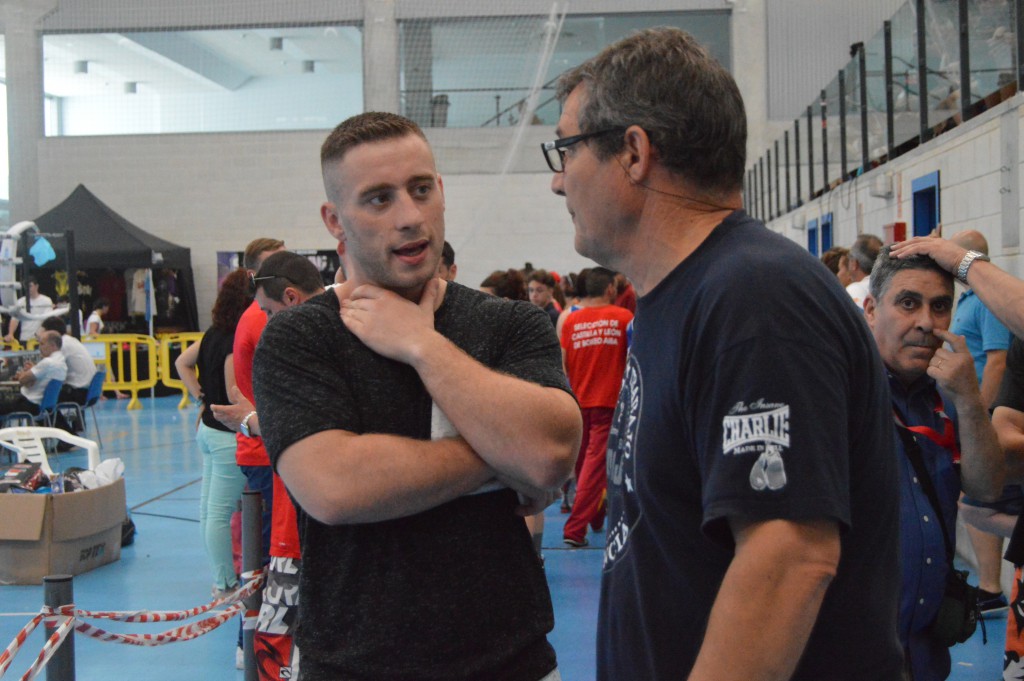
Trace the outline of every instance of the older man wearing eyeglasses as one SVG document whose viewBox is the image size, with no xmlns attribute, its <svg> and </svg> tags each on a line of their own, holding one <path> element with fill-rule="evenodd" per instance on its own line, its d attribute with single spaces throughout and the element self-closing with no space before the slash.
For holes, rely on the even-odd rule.
<svg viewBox="0 0 1024 681">
<path fill-rule="evenodd" d="M 834 276 L 807 252 L 746 215 L 741 208 L 747 131 L 743 102 L 732 76 L 685 32 L 662 27 L 636 33 L 562 76 L 557 92 L 564 108 L 555 133 L 561 138 L 542 146 L 554 174 L 551 189 L 563 197 L 575 228 L 576 251 L 631 279 L 639 297 L 632 345 L 608 445 L 608 524 L 598 628 L 598 679 L 773 679 L 830 680 L 900 679 L 904 669 L 895 627 L 899 580 L 897 553 L 897 472 L 885 372 L 864 320 Z"/>
</svg>

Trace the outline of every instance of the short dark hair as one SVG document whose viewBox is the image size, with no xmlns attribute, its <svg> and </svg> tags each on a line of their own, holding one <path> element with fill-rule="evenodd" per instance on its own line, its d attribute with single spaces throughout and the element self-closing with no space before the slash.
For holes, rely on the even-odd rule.
<svg viewBox="0 0 1024 681">
<path fill-rule="evenodd" d="M 876 260 L 882 248 L 883 244 L 880 238 L 872 234 L 861 234 L 857 238 L 849 251 L 849 258 L 855 260 L 862 271 L 866 274 L 871 274 Z"/>
<path fill-rule="evenodd" d="M 951 290 L 953 289 L 953 276 L 929 257 L 924 255 L 916 255 L 907 257 L 893 258 L 890 254 L 891 246 L 886 246 L 879 253 L 874 265 L 869 284 L 870 293 L 876 302 L 880 301 L 887 291 L 893 277 L 899 272 L 905 270 L 922 270 L 933 271 L 941 275 L 943 279 L 947 281 Z"/>
<path fill-rule="evenodd" d="M 557 96 L 562 103 L 577 86 L 584 85 L 577 123 L 581 134 L 637 125 L 647 133 L 663 164 L 698 189 L 713 192 L 732 192 L 742 187 L 745 169 L 747 126 L 742 96 L 732 76 L 692 36 L 677 28 L 661 27 L 640 31 L 607 47 L 594 57 L 567 72 L 558 80 Z M 592 148 L 599 159 L 604 160 L 621 150 L 624 143 L 624 136 L 608 134 L 591 139 Z"/>
<path fill-rule="evenodd" d="M 272 300 L 281 302 L 286 288 L 291 285 L 307 295 L 314 295 L 324 290 L 323 279 L 319 271 L 306 256 L 287 251 L 280 251 L 266 258 L 256 274 L 257 288 L 261 288 L 266 296 Z M 271 277 L 267 279 L 259 280 L 263 277 Z"/>
<path fill-rule="evenodd" d="M 233 271 L 225 277 L 222 283 L 212 310 L 212 326 L 222 331 L 229 333 L 234 331 L 241 316 L 250 305 L 253 299 L 249 277 L 248 269 L 241 268 Z"/>
<path fill-rule="evenodd" d="M 496 270 L 481 283 L 481 287 L 493 288 L 496 296 L 513 300 L 528 300 L 525 280 L 522 273 L 514 268 L 506 271 Z"/>
<path fill-rule="evenodd" d="M 108 299 L 104 297 L 98 297 L 93 301 L 92 310 L 95 311 L 105 308 L 110 308 L 110 303 Z"/>
<path fill-rule="evenodd" d="M 548 287 L 553 289 L 556 283 L 553 275 L 545 269 L 536 269 L 531 271 L 528 277 L 528 282 L 535 282 L 540 283 Z"/>
<path fill-rule="evenodd" d="M 442 250 L 441 259 L 445 266 L 449 268 L 455 264 L 455 251 L 449 242 L 445 239 Z"/>
<path fill-rule="evenodd" d="M 278 239 L 268 238 L 257 238 L 250 242 L 246 247 L 243 257 L 243 267 L 249 270 L 255 271 L 260 265 L 261 256 L 266 252 L 277 251 L 284 248 L 284 241 Z"/>
<path fill-rule="evenodd" d="M 59 317 L 53 316 L 45 319 L 41 322 L 41 328 L 50 331 L 55 331 L 61 335 L 67 334 L 67 324 Z"/>
<path fill-rule="evenodd" d="M 593 297 L 602 296 L 610 285 L 615 282 L 615 272 L 603 267 L 596 267 L 587 271 L 585 282 L 585 288 L 588 297 Z"/>
<path fill-rule="evenodd" d="M 376 142 L 404 137 L 408 135 L 416 135 L 426 141 L 426 137 L 419 125 L 410 119 L 396 114 L 384 112 L 367 112 L 350 117 L 336 126 L 322 144 L 320 156 L 325 188 L 328 197 L 333 197 L 333 188 L 327 180 L 327 164 L 338 161 L 351 149 L 363 143 Z"/>
</svg>

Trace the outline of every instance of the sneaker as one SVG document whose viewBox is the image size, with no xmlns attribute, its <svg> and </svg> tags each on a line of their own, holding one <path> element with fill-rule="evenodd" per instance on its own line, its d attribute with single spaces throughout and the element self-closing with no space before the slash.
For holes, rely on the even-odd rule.
<svg viewBox="0 0 1024 681">
<path fill-rule="evenodd" d="M 1003 613 L 1008 609 L 1008 602 L 1005 596 L 1001 593 L 995 593 L 979 589 L 978 596 L 978 602 L 980 613 L 983 618 L 989 618 L 994 617 Z"/>
<path fill-rule="evenodd" d="M 580 548 L 587 547 L 589 544 L 588 540 L 585 538 L 579 540 L 567 537 L 562 540 L 565 544 L 573 548 Z"/>
<path fill-rule="evenodd" d="M 236 647 L 235 660 L 235 665 L 236 669 L 241 670 L 245 670 L 244 656 L 244 652 L 242 647 Z"/>
</svg>

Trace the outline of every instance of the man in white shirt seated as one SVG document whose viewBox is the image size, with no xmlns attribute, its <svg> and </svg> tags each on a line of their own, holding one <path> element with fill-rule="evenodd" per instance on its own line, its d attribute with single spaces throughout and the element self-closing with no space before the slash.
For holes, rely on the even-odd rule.
<svg viewBox="0 0 1024 681">
<path fill-rule="evenodd" d="M 20 297 L 17 302 L 18 307 L 34 315 L 51 313 L 54 308 L 52 299 L 40 292 L 38 282 L 35 277 L 29 277 L 26 283 L 28 287 L 30 309 L 25 310 L 27 304 L 25 296 Z M 16 318 L 11 319 L 5 340 L 9 342 L 14 340 L 16 333 L 19 340 L 24 343 L 32 339 L 40 327 L 41 322 L 38 318 L 22 321 Z"/>
<path fill-rule="evenodd" d="M 26 411 L 33 414 L 37 413 L 48 383 L 52 380 L 64 381 L 67 375 L 67 365 L 62 352 L 62 336 L 54 331 L 45 331 L 39 335 L 39 351 L 42 358 L 37 364 L 26 363 L 25 367 L 14 376 L 20 385 L 20 395 L 4 399 L 0 406 L 0 415 L 18 411 Z"/>
<path fill-rule="evenodd" d="M 89 387 L 97 371 L 96 365 L 91 354 L 79 339 L 67 334 L 67 324 L 59 317 L 50 317 L 42 321 L 42 326 L 37 336 L 46 331 L 54 331 L 62 336 L 62 346 L 61 350 L 67 366 L 67 373 L 60 396 L 60 401 L 68 401 L 84 404 Z"/>
</svg>

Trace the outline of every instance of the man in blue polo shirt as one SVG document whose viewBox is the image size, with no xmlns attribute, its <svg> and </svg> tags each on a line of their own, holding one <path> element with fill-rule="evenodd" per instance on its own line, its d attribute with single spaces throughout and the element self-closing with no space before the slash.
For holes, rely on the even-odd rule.
<svg viewBox="0 0 1024 681">
<path fill-rule="evenodd" d="M 944 591 L 955 539 L 958 496 L 962 491 L 984 501 L 993 501 L 1001 493 L 1003 475 L 1002 452 L 982 400 L 965 340 L 947 331 L 952 317 L 953 277 L 926 256 L 892 259 L 887 248 L 880 253 L 873 271 L 864 313 L 889 375 L 900 472 L 900 530 L 902 573 L 899 632 L 914 681 L 942 681 L 950 672 L 950 657 L 946 644 L 935 639 L 930 632 Z M 928 474 L 924 481 L 918 471 L 922 469 Z M 934 494 L 939 508 L 929 498 Z"/>
</svg>

